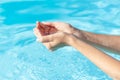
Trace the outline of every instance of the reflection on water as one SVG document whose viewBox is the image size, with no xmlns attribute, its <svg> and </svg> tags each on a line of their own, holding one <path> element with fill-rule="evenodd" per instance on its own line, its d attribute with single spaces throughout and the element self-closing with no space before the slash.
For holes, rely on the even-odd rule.
<svg viewBox="0 0 120 80">
<path fill-rule="evenodd" d="M 59 49 L 52 53 L 47 50 L 42 44 L 35 41 L 35 37 L 32 30 L 35 26 L 35 23 L 37 20 L 42 21 L 62 21 L 70 23 L 76 27 L 76 28 L 93 32 L 98 33 L 112 34 L 119 35 L 120 31 L 120 4 L 119 0 L 111 0 L 107 1 L 103 0 L 97 1 L 99 0 L 73 0 L 69 1 L 67 0 L 63 1 L 53 0 L 47 1 L 49 0 L 29 1 L 19 1 L 21 0 L 16 1 L 2 0 L 0 3 L 0 80 L 106 80 L 111 80 L 111 78 L 110 78 L 93 64 L 76 50 L 74 48 L 70 47 L 66 47 Z M 120 58 L 118 55 L 110 54 L 112 56 L 120 60 Z"/>
</svg>

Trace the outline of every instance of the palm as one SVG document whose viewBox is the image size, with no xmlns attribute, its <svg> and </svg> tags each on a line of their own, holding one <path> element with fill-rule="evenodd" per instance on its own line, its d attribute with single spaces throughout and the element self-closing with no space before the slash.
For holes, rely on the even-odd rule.
<svg viewBox="0 0 120 80">
<path fill-rule="evenodd" d="M 60 31 L 65 32 L 71 34 L 72 34 L 72 33 L 74 29 L 70 24 L 61 22 L 47 22 L 44 24 L 50 25 L 55 27 Z"/>
<path fill-rule="evenodd" d="M 71 26 L 71 25 L 64 23 L 59 23 L 61 22 L 55 24 L 57 25 L 55 26 L 58 30 L 71 34 L 73 29 Z"/>
</svg>

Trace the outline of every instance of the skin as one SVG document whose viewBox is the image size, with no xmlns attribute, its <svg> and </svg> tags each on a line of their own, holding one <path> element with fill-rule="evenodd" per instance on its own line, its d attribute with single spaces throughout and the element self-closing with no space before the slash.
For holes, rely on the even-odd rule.
<svg viewBox="0 0 120 80">
<path fill-rule="evenodd" d="M 118 47 L 114 48 L 116 44 L 119 44 L 120 43 L 117 39 L 119 38 L 119 36 L 115 36 L 105 35 L 95 34 L 79 30 L 78 30 L 74 28 L 69 24 L 60 22 L 47 22 L 45 23 L 44 24 L 55 26 L 58 30 L 59 31 L 54 34 L 49 35 L 45 36 L 41 36 L 41 35 L 38 29 L 38 26 L 36 26 L 35 30 L 34 28 L 34 32 L 39 41 L 41 42 L 50 50 L 58 45 L 62 44 L 66 44 L 71 46 L 75 48 L 79 51 L 90 60 L 102 70 L 114 79 L 116 80 L 120 80 L 120 61 L 117 60 L 109 56 L 103 52 L 94 47 L 87 43 L 93 43 L 99 45 L 104 46 L 111 49 L 118 51 L 120 50 L 117 48 Z M 107 39 L 109 40 L 106 40 Z"/>
<path fill-rule="evenodd" d="M 120 53 L 120 45 L 117 44 L 120 44 L 120 36 L 112 35 L 98 34 L 88 32 L 80 30 L 75 29 L 75 31 L 74 35 L 78 37 L 80 39 L 81 39 L 90 44 L 93 44 L 97 46 L 97 47 L 101 47 L 107 49 L 111 51 L 114 51 L 118 53 L 119 55 Z"/>
<path fill-rule="evenodd" d="M 112 35 L 98 34 L 93 33 L 85 31 L 79 30 L 73 27 L 72 26 L 72 25 L 66 23 L 60 22 L 44 22 L 44 24 L 55 26 L 57 26 L 55 27 L 59 29 L 58 30 L 68 33 L 77 37 L 77 38 L 82 40 L 88 43 L 93 45 L 93 44 L 97 46 L 98 47 L 107 48 L 105 49 L 111 50 L 119 53 L 117 54 L 120 54 L 120 45 L 116 45 L 119 44 L 120 44 L 120 36 Z"/>
</svg>

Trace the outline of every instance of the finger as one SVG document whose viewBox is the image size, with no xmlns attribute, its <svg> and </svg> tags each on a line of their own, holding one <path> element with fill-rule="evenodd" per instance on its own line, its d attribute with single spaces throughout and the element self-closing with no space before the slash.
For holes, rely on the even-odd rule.
<svg viewBox="0 0 120 80">
<path fill-rule="evenodd" d="M 38 33 L 37 35 L 36 31 L 32 32 L 34 33 L 37 38 Z"/>
<path fill-rule="evenodd" d="M 50 45 L 50 49 L 54 48 L 57 44 L 58 46 L 58 42 L 57 41 L 53 41 L 49 43 Z"/>
<path fill-rule="evenodd" d="M 41 42 L 49 42 L 53 41 L 53 35 L 48 35 L 46 36 L 42 36 L 42 38 Z"/>
<path fill-rule="evenodd" d="M 39 35 L 37 30 L 38 29 L 34 28 L 34 33 L 37 37 Z"/>
<path fill-rule="evenodd" d="M 44 46 L 50 51 L 52 51 L 51 47 L 49 43 L 43 43 Z"/>
<path fill-rule="evenodd" d="M 39 21 L 36 21 L 36 28 L 38 28 L 38 27 L 39 23 L 38 25 Z"/>
<path fill-rule="evenodd" d="M 39 40 L 38 36 L 39 37 L 37 33 L 34 31 L 34 33 L 37 38 L 36 41 L 40 41 Z"/>
<path fill-rule="evenodd" d="M 34 27 L 33 32 L 35 35 L 36 36 L 37 36 L 36 27 L 35 29 Z"/>
<path fill-rule="evenodd" d="M 39 40 L 41 42 L 48 42 L 53 41 L 54 36 L 57 36 L 54 34 L 49 35 L 45 36 L 42 36 L 36 27 L 34 30 L 34 32 L 36 36 Z"/>
<path fill-rule="evenodd" d="M 52 48 L 54 48 L 58 43 L 54 41 L 50 42 L 43 43 L 46 47 L 47 49 L 52 50 Z"/>
<path fill-rule="evenodd" d="M 49 25 L 52 25 L 52 22 L 41 22 L 41 23 Z"/>
<path fill-rule="evenodd" d="M 37 37 L 36 41 L 40 41 L 40 38 L 36 32 L 34 32 L 35 36 Z"/>
<path fill-rule="evenodd" d="M 52 48 L 51 47 L 49 42 L 47 43 L 43 43 L 44 46 L 48 49 Z"/>
<path fill-rule="evenodd" d="M 56 26 L 54 22 L 41 22 L 46 25 L 53 26 L 55 27 Z"/>
<path fill-rule="evenodd" d="M 53 41 L 52 36 L 39 36 L 35 31 L 35 34 L 37 38 L 37 40 L 35 41 L 44 42 L 42 43 Z"/>
<path fill-rule="evenodd" d="M 42 37 L 38 30 L 35 28 L 34 31 L 35 36 L 39 39 L 40 42 L 42 39 Z"/>
<path fill-rule="evenodd" d="M 42 36 L 38 28 L 36 28 L 35 31 L 38 35 L 39 36 L 41 37 Z"/>
</svg>

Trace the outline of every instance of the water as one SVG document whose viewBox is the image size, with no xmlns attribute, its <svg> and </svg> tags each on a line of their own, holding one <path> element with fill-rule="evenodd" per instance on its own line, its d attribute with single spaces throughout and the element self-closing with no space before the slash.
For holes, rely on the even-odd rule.
<svg viewBox="0 0 120 80">
<path fill-rule="evenodd" d="M 42 21 L 62 21 L 70 23 L 76 27 L 76 28 L 92 32 L 99 33 L 110 34 L 119 35 L 120 33 L 120 1 L 118 0 L 38 0 L 34 1 L 34 0 L 1 0 L 0 3 L 0 80 L 113 80 L 93 64 L 85 57 L 79 52 L 75 49 L 67 46 L 59 49 L 53 52 L 49 52 L 41 43 L 35 42 L 36 38 L 33 33 L 33 28 L 35 27 L 35 23 L 37 20 Z M 108 54 L 119 60 L 120 60 L 120 56 L 115 54 L 110 54 L 113 52 L 105 52 Z"/>
</svg>

